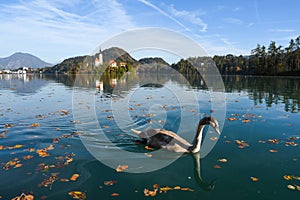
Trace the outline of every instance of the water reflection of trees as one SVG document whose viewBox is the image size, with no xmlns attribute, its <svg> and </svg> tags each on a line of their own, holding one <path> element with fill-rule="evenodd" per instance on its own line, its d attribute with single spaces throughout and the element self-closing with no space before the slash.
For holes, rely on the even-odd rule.
<svg viewBox="0 0 300 200">
<path fill-rule="evenodd" d="M 265 103 L 267 107 L 272 107 L 273 104 L 283 103 L 285 106 L 285 110 L 289 112 L 298 112 L 300 108 L 299 104 L 300 100 L 300 94 L 299 90 L 300 86 L 300 78 L 282 77 L 264 77 L 242 76 L 222 76 L 225 87 L 225 91 L 229 93 L 246 91 L 248 93 L 249 99 L 253 100 L 254 104 L 257 105 Z M 136 87 L 151 83 L 156 83 L 164 85 L 169 81 L 178 85 L 201 90 L 207 90 L 205 83 L 198 75 L 188 75 L 182 76 L 177 73 L 170 73 L 166 74 L 162 73 L 141 73 L 137 74 L 133 73 L 128 73 L 113 82 L 111 77 L 106 76 L 98 77 L 94 75 L 66 76 L 61 76 L 55 80 L 63 83 L 68 86 L 73 87 L 76 77 L 76 85 L 84 87 L 94 88 L 96 80 L 101 80 L 103 83 L 104 92 L 118 94 L 128 91 Z"/>
<path fill-rule="evenodd" d="M 11 89 L 20 94 L 33 93 L 38 92 L 41 87 L 46 85 L 50 81 L 54 81 L 62 84 L 72 89 L 76 80 L 76 87 L 90 88 L 94 88 L 97 80 L 103 84 L 104 93 L 115 94 L 120 94 L 124 92 L 132 90 L 134 88 L 153 83 L 157 84 L 164 85 L 168 82 L 190 89 L 201 90 L 207 90 L 205 82 L 196 75 L 182 76 L 178 73 L 141 73 L 137 74 L 133 73 L 127 73 L 119 79 L 113 79 L 108 76 L 101 76 L 87 74 L 77 75 L 27 75 L 26 77 L 22 76 L 0 76 L 0 89 Z M 299 104 L 300 100 L 300 78 L 282 77 L 264 77 L 242 76 L 222 76 L 224 83 L 226 92 L 231 93 L 238 93 L 246 91 L 248 93 L 249 99 L 253 100 L 255 105 L 266 104 L 267 107 L 271 107 L 275 104 L 285 104 L 285 110 L 289 112 L 299 112 L 300 108 Z"/>
<path fill-rule="evenodd" d="M 240 76 L 224 76 L 223 79 L 225 86 L 226 92 L 236 92 L 247 91 L 249 95 L 249 98 L 253 100 L 255 105 L 265 103 L 267 107 L 272 107 L 273 104 L 283 103 L 285 106 L 285 110 L 289 112 L 299 112 L 300 106 L 299 107 L 300 99 L 300 94 L 299 90 L 300 84 L 300 78 L 274 77 L 254 77 L 248 76 L 250 77 Z"/>
</svg>

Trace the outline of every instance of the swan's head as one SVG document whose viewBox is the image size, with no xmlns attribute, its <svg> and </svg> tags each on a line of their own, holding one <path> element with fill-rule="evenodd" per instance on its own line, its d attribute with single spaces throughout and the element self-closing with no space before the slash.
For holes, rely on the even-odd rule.
<svg viewBox="0 0 300 200">
<path fill-rule="evenodd" d="M 204 117 L 204 118 L 200 120 L 200 123 L 204 125 L 210 125 L 213 129 L 214 127 L 214 129 L 219 135 L 222 133 L 220 133 L 218 121 L 213 117 L 209 116 L 208 116 Z"/>
</svg>

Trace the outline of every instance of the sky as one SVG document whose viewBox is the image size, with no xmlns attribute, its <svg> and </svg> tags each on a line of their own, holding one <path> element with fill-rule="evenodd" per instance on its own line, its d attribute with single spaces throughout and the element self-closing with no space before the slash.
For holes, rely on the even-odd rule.
<svg viewBox="0 0 300 200">
<path fill-rule="evenodd" d="M 0 0 L 0 17 L 1 21 L 0 38 L 0 57 L 6 57 L 16 52 L 30 53 L 47 62 L 56 63 L 70 57 L 89 54 L 102 43 L 115 35 L 139 28 L 153 27 L 164 28 L 180 33 L 198 43 L 210 56 L 231 54 L 240 55 L 248 55 L 259 44 L 267 46 L 274 40 L 278 45 L 287 46 L 290 40 L 300 36 L 300 14 L 299 10 L 300 4 L 298 0 L 250 0 L 246 1 L 240 0 L 163 0 L 70 0 L 66 1 L 58 0 Z"/>
</svg>

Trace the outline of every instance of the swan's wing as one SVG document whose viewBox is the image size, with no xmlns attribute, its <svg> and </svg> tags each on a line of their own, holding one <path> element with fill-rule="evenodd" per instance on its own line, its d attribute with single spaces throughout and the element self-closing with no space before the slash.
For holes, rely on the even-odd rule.
<svg viewBox="0 0 300 200">
<path fill-rule="evenodd" d="M 171 140 L 176 143 L 178 144 L 182 144 L 186 146 L 191 146 L 191 143 L 190 143 L 178 135 L 171 131 L 169 131 L 162 129 L 155 129 L 157 130 L 157 134 L 162 134 L 171 138 L 172 138 Z"/>
<path fill-rule="evenodd" d="M 145 132 L 140 131 L 133 129 L 130 130 L 135 133 L 139 138 L 143 139 L 147 139 L 148 137 Z"/>
<path fill-rule="evenodd" d="M 142 139 L 146 139 L 148 144 L 149 145 L 154 147 L 167 149 L 171 151 L 178 152 L 186 152 L 189 147 L 192 146 L 189 142 L 179 136 L 173 132 L 162 129 L 149 129 L 144 132 L 132 129 L 132 130 L 138 137 Z"/>
</svg>

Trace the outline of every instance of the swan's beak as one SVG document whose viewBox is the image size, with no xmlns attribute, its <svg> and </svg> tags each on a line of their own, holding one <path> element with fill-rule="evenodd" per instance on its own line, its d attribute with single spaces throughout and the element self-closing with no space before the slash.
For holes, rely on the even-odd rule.
<svg viewBox="0 0 300 200">
<path fill-rule="evenodd" d="M 215 131 L 220 135 L 221 135 L 221 133 L 219 129 L 219 127 L 214 127 Z"/>
</svg>

